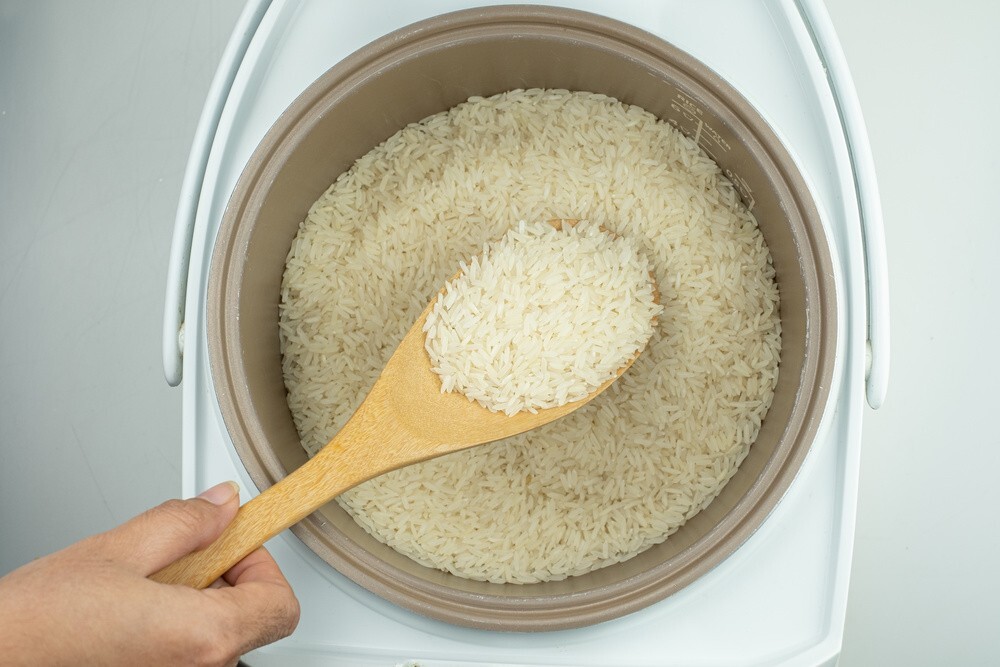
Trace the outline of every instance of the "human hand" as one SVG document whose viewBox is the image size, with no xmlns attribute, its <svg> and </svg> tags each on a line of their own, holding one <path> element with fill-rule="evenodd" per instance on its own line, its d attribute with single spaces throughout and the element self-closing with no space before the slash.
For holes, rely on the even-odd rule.
<svg viewBox="0 0 1000 667">
<path fill-rule="evenodd" d="M 188 501 L 171 500 L 107 532 L 90 537 L 63 550 L 30 563 L 0 579 L 0 654 L 4 665 L 234 665 L 243 653 L 291 634 L 298 621 L 300 606 L 272 557 L 262 548 L 247 556 L 207 590 L 156 583 L 146 578 L 186 554 L 210 545 L 235 517 L 239 505 L 237 485 L 225 482 Z"/>
</svg>

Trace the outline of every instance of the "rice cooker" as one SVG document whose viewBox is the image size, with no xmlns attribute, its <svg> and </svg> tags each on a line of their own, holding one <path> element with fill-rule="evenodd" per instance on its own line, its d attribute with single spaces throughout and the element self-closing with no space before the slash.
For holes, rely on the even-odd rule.
<svg viewBox="0 0 1000 667">
<path fill-rule="evenodd" d="M 569 580 L 521 587 L 470 582 L 422 568 L 373 540 L 333 504 L 268 544 L 302 601 L 302 621 L 293 636 L 246 657 L 250 664 L 428 664 L 826 664 L 839 654 L 852 545 L 863 401 L 879 406 L 887 383 L 887 313 L 884 249 L 879 204 L 865 131 L 847 69 L 823 7 L 813 2 L 722 3 L 709 14 L 677 3 L 564 3 L 567 7 L 471 7 L 461 2 L 426 2 L 418 6 L 350 8 L 305 0 L 248 3 L 223 57 L 198 129 L 183 187 L 172 251 L 164 333 L 164 362 L 169 383 L 183 382 L 184 492 L 187 496 L 225 477 L 240 480 L 245 501 L 305 460 L 284 405 L 276 338 L 276 282 L 302 210 L 355 159 L 401 126 L 477 95 L 518 87 L 559 87 L 601 91 L 648 109 L 689 135 L 716 159 L 757 215 L 774 258 L 782 297 L 783 353 L 777 397 L 747 461 L 717 500 L 664 543 L 625 563 Z"/>
</svg>

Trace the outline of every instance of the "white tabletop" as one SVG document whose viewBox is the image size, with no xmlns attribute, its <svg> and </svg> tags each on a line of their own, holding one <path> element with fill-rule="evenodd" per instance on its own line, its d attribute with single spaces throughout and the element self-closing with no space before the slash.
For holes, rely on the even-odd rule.
<svg viewBox="0 0 1000 667">
<path fill-rule="evenodd" d="M 101 1 L 5 0 L 0 9 L 0 574 L 93 532 L 106 529 L 179 491 L 180 392 L 165 386 L 160 365 L 160 330 L 166 262 L 181 176 L 207 87 L 241 6 L 241 0 Z M 910 3 L 905 14 L 892 0 L 830 0 L 830 10 L 855 78 L 868 125 L 882 191 L 890 265 L 893 362 L 888 400 L 881 410 L 866 415 L 857 538 L 842 665 L 899 664 L 984 664 L 1000 658 L 996 621 L 1000 616 L 1000 529 L 996 529 L 1000 487 L 992 479 L 1000 461 L 1000 435 L 992 423 L 1000 356 L 994 343 L 1000 323 L 1000 300 L 988 286 L 1000 233 L 991 196 L 1000 181 L 1000 132 L 998 128 L 1000 52 L 991 46 L 1000 8 L 993 2 Z"/>
</svg>

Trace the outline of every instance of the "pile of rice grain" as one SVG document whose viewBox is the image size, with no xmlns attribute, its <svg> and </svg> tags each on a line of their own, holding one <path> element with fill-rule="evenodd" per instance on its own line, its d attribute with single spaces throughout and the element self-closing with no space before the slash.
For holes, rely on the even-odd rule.
<svg viewBox="0 0 1000 667">
<path fill-rule="evenodd" d="M 307 452 L 320 449 L 358 407 L 402 337 L 458 265 L 523 220 L 584 219 L 636 242 L 652 263 L 664 310 L 646 349 L 627 373 L 594 401 L 569 416 L 530 433 L 385 474 L 342 495 L 337 500 L 373 536 L 421 563 L 476 580 L 527 583 L 560 579 L 627 559 L 662 541 L 713 500 L 747 454 L 773 397 L 780 345 L 778 294 L 768 250 L 755 222 L 718 166 L 689 139 L 643 110 L 594 93 L 529 89 L 475 99 L 403 129 L 356 162 L 312 207 L 291 248 L 282 285 L 280 329 L 289 405 Z"/>
<path fill-rule="evenodd" d="M 611 379 L 640 351 L 652 336 L 653 320 L 663 309 L 656 303 L 649 262 L 630 240 L 608 234 L 587 221 L 555 227 L 545 221 L 528 225 L 522 221 L 495 243 L 487 244 L 480 255 L 460 264 L 460 274 L 447 283 L 424 323 L 425 345 L 443 392 L 455 391 L 493 411 L 509 414 L 557 407 L 583 399 Z"/>
</svg>

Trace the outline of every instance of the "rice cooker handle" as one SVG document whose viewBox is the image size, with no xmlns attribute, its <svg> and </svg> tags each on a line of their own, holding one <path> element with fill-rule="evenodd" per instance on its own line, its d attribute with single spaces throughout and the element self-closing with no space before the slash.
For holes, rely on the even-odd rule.
<svg viewBox="0 0 1000 667">
<path fill-rule="evenodd" d="M 162 356 L 165 377 L 169 386 L 177 386 L 182 379 L 183 365 L 185 305 L 193 235 L 202 185 L 206 172 L 209 155 L 217 131 L 224 106 L 241 63 L 271 0 L 249 0 L 235 26 L 209 89 L 207 99 L 195 133 L 191 151 L 182 183 L 171 246 L 164 311 Z"/>
<path fill-rule="evenodd" d="M 829 84 L 835 97 L 853 169 L 860 217 L 867 290 L 866 389 L 867 402 L 872 409 L 878 409 L 884 401 L 887 390 L 889 369 L 889 320 L 888 275 L 883 218 L 874 164 L 865 123 L 848 65 L 828 13 L 819 0 L 797 0 L 802 16 L 810 30 L 825 66 Z"/>
</svg>

